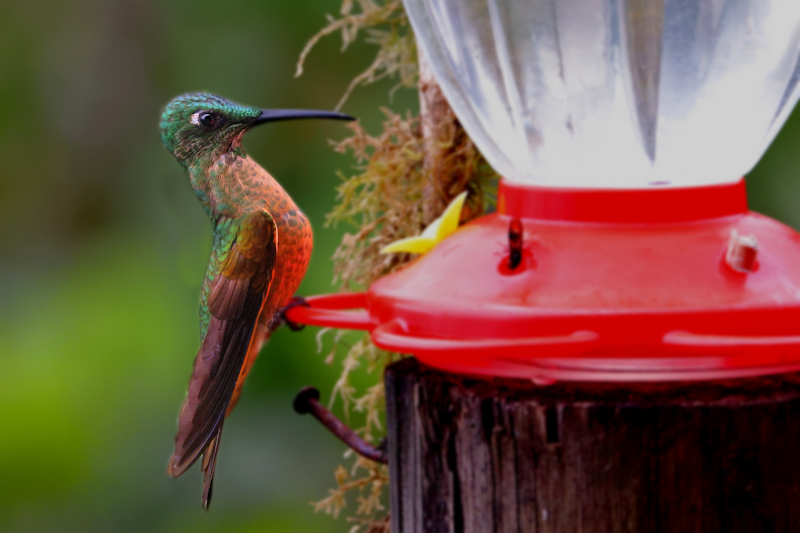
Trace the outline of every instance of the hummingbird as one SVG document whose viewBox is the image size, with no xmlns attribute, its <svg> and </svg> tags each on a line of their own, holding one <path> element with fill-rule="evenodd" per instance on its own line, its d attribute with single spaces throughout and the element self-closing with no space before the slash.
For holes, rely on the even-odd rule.
<svg viewBox="0 0 800 533">
<path fill-rule="evenodd" d="M 281 321 L 281 311 L 293 296 L 305 273 L 312 250 L 312 230 L 307 218 L 275 179 L 246 154 L 241 142 L 244 134 L 253 126 L 276 121 L 312 118 L 350 120 L 355 118 L 340 113 L 308 110 L 267 110 L 239 105 L 219 96 L 191 92 L 175 98 L 165 108 L 160 122 L 161 140 L 188 175 L 193 189 L 210 219 L 213 230 L 212 250 L 200 297 L 200 347 L 196 356 L 186 398 L 180 409 L 174 452 L 168 464 L 168 474 L 177 478 L 202 456 L 203 488 L 202 506 L 206 509 L 210 501 L 217 455 L 224 421 L 239 399 L 244 382 L 263 344 Z"/>
</svg>

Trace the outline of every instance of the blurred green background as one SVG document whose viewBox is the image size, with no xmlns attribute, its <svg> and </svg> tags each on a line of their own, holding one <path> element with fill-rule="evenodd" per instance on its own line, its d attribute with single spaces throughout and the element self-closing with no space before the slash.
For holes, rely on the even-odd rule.
<svg viewBox="0 0 800 533">
<path fill-rule="evenodd" d="M 349 531 L 350 523 L 314 513 L 308 502 L 325 497 L 344 449 L 312 419 L 295 415 L 290 406 L 294 394 L 302 385 L 316 384 L 327 398 L 340 368 L 338 359 L 328 367 L 316 350 L 313 327 L 301 333 L 278 332 L 260 357 L 238 408 L 226 425 L 211 512 L 200 512 L 200 478 L 196 468 L 176 481 L 164 472 L 198 340 L 197 301 L 210 243 L 210 226 L 182 171 L 160 144 L 157 122 L 163 105 L 176 94 L 205 89 L 254 106 L 332 109 L 352 77 L 370 63 L 374 48 L 361 44 L 342 54 L 338 36 L 327 37 L 311 55 L 303 78 L 293 78 L 295 61 L 305 41 L 325 24 L 325 13 L 338 13 L 340 0 L 245 1 L 135 0 L 32 0 L 0 3 L 0 196 L 0 419 L 0 532 Z M 324 215 L 333 207 L 336 170 L 350 170 L 354 160 L 334 153 L 326 144 L 347 134 L 340 123 L 298 122 L 259 128 L 246 137 L 247 150 L 280 180 L 311 219 L 316 232 L 314 257 L 301 294 L 331 292 L 331 257 L 343 229 L 323 229 Z M 800 115 L 795 114 L 749 181 L 751 207 L 800 228 Z M 377 132 L 390 81 L 357 90 L 343 110 L 359 117 L 370 132 Z M 415 106 L 414 91 L 398 91 L 391 106 L 398 112 Z"/>
<path fill-rule="evenodd" d="M 316 349 L 315 327 L 299 333 L 278 332 L 256 365 L 239 406 L 226 425 L 211 511 L 200 510 L 201 482 L 197 467 L 176 481 L 165 475 L 179 411 L 198 344 L 198 294 L 210 247 L 210 225 L 179 166 L 161 145 L 157 123 L 164 105 L 179 93 L 203 90 L 262 107 L 333 109 L 352 78 L 371 62 L 375 48 L 359 44 L 342 54 L 339 35 L 325 38 L 309 57 L 304 77 L 294 79 L 295 62 L 305 42 L 339 10 L 340 0 L 245 1 L 37 0 L 0 3 L 0 157 L 5 163 L 0 174 L 0 273 L 0 532 L 348 531 L 352 524 L 314 513 L 309 501 L 325 498 L 345 449 L 312 418 L 295 415 L 290 404 L 299 388 L 313 383 L 327 399 L 341 368 L 339 358 L 329 367 Z M 348 135 L 341 122 L 302 121 L 257 128 L 244 139 L 248 152 L 283 184 L 312 221 L 316 233 L 313 260 L 300 294 L 333 292 L 330 257 L 345 228 L 324 229 L 324 218 L 335 202 L 336 170 L 350 171 L 353 159 L 333 152 L 327 141 Z M 373 133 L 379 127 L 392 81 L 356 91 L 343 110 L 358 117 Z M 398 111 L 416 105 L 413 91 L 399 91 L 392 104 Z"/>
</svg>

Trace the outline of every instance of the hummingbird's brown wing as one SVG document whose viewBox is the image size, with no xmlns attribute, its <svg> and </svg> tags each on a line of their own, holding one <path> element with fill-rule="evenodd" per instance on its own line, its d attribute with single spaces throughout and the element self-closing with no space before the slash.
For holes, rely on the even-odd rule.
<svg viewBox="0 0 800 533">
<path fill-rule="evenodd" d="M 271 283 L 277 254 L 277 229 L 271 215 L 265 211 L 259 211 L 234 219 L 220 219 L 216 224 L 214 244 L 202 295 L 201 314 L 202 344 L 196 357 L 187 396 L 180 411 L 178 432 L 175 441 L 175 452 L 170 461 L 167 472 L 174 477 L 181 475 L 203 454 L 204 489 L 203 506 L 207 506 L 210 497 L 217 451 L 224 418 L 265 299 Z"/>
</svg>

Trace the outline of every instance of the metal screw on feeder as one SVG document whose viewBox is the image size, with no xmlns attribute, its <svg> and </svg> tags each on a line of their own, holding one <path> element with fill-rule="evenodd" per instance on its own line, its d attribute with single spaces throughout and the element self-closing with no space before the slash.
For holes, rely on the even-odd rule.
<svg viewBox="0 0 800 533">
<path fill-rule="evenodd" d="M 508 268 L 513 271 L 519 266 L 523 258 L 523 244 L 524 230 L 521 222 L 519 218 L 512 218 L 509 224 L 508 236 L 509 246 L 509 251 Z"/>
<path fill-rule="evenodd" d="M 748 273 L 754 270 L 756 263 L 756 258 L 758 250 L 758 243 L 756 237 L 752 235 L 744 236 L 739 235 L 736 230 L 732 230 L 725 258 L 727 264 L 734 270 L 740 273 Z"/>
<path fill-rule="evenodd" d="M 371 332 L 373 341 L 382 348 L 412 354 L 426 364 L 450 371 L 545 380 L 656 380 L 724 378 L 800 370 L 800 237 L 784 225 L 748 210 L 743 176 L 756 164 L 800 97 L 800 1 L 780 0 L 724 4 L 711 0 L 648 2 L 545 2 L 522 0 L 404 0 L 419 45 L 458 118 L 488 161 L 503 175 L 498 192 L 498 211 L 460 228 L 411 265 L 374 283 L 366 294 L 344 297 L 370 311 L 346 312 L 347 304 L 332 297 L 293 311 L 291 319 L 319 325 L 348 322 Z M 524 235 L 535 235 L 535 268 L 519 269 L 507 276 L 509 256 L 497 261 L 496 242 L 509 243 L 509 223 L 519 218 Z M 734 277 L 723 263 L 748 275 Z"/>
</svg>

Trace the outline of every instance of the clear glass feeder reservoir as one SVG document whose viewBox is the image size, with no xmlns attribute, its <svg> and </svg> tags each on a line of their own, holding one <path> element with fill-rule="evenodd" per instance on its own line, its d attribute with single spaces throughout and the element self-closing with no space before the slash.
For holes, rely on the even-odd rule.
<svg viewBox="0 0 800 533">
<path fill-rule="evenodd" d="M 469 223 L 411 265 L 374 283 L 366 293 L 313 298 L 311 309 L 294 308 L 292 318 L 302 322 L 370 330 L 377 346 L 415 355 L 425 363 L 451 371 L 547 380 L 661 380 L 722 378 L 800 370 L 800 236 L 790 228 L 748 210 L 743 175 L 755 165 L 800 97 L 800 1 L 790 0 L 404 0 L 419 44 L 452 107 L 478 147 L 501 176 L 497 212 Z M 523 252 L 520 266 L 509 268 L 509 223 L 517 218 L 523 229 Z"/>
</svg>

